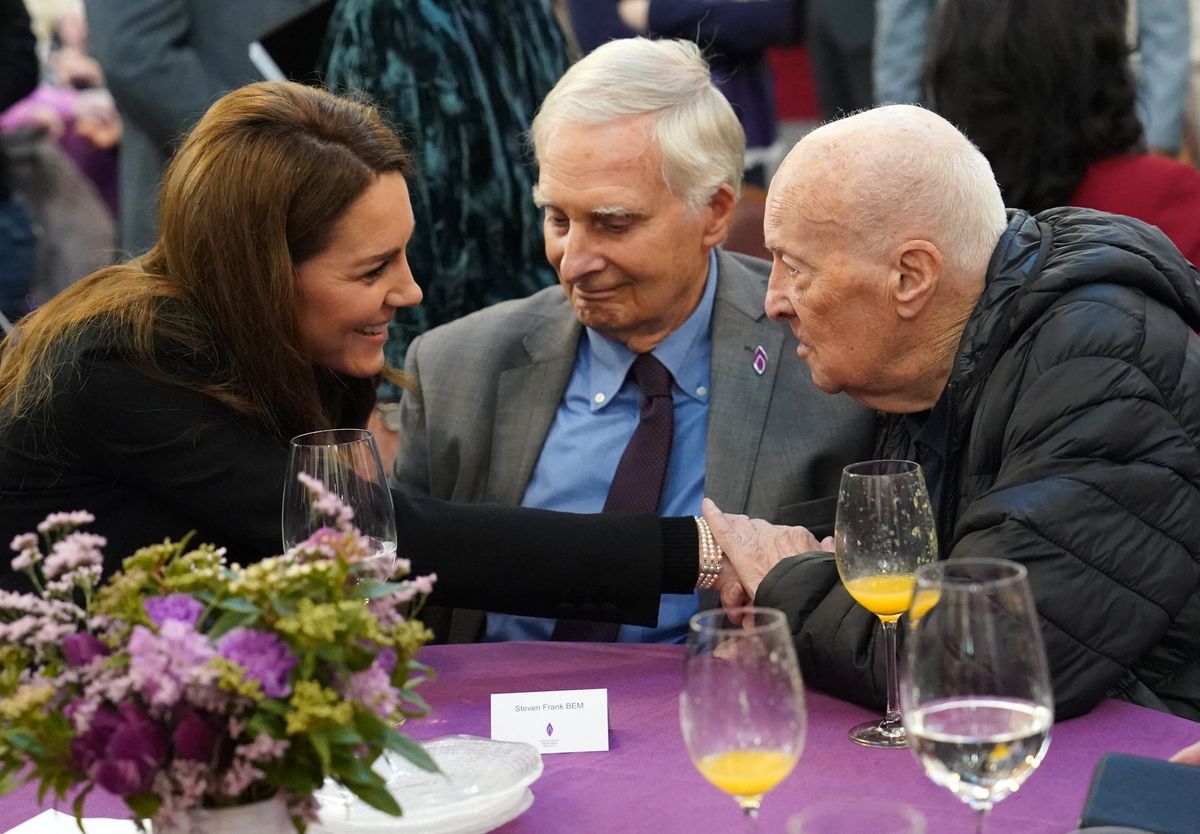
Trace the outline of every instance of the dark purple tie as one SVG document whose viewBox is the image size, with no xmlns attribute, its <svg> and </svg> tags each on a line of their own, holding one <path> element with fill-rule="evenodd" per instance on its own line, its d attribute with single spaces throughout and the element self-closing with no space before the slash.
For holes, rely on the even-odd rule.
<svg viewBox="0 0 1200 834">
<path fill-rule="evenodd" d="M 623 453 L 613 478 L 603 511 L 619 513 L 657 513 L 663 490 L 674 431 L 674 420 L 670 372 L 651 353 L 637 355 L 630 371 L 643 396 L 637 426 Z M 557 621 L 552 637 L 554 641 L 611 642 L 618 638 L 619 624 L 567 619 Z"/>
</svg>

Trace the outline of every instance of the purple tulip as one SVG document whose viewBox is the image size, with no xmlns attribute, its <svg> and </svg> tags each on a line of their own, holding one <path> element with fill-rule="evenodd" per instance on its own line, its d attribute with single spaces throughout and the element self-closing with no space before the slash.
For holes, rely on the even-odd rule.
<svg viewBox="0 0 1200 834">
<path fill-rule="evenodd" d="M 78 632 L 66 637 L 63 642 L 63 652 L 69 667 L 83 667 L 99 656 L 107 656 L 110 652 L 109 648 L 94 636 L 86 632 Z"/>
<path fill-rule="evenodd" d="M 203 713 L 189 708 L 178 723 L 172 736 L 172 742 L 178 759 L 206 762 L 210 760 L 220 734 L 220 727 L 211 717 Z"/>
<path fill-rule="evenodd" d="M 72 754 L 80 769 L 87 773 L 104 756 L 108 743 L 120 720 L 116 712 L 107 707 L 100 707 L 93 715 L 87 730 L 76 737 L 71 744 Z"/>
<path fill-rule="evenodd" d="M 165 763 L 168 751 L 166 738 L 162 730 L 145 712 L 141 707 L 131 702 L 121 703 L 117 714 L 108 708 L 102 708 L 96 712 L 87 732 L 82 734 L 72 742 L 72 752 L 80 766 L 95 783 L 114 794 L 124 797 L 149 790 L 155 775 Z"/>
</svg>

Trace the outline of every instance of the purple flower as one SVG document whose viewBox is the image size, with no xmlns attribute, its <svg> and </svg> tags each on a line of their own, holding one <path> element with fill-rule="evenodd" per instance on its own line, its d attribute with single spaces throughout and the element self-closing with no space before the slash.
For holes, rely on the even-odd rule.
<svg viewBox="0 0 1200 834">
<path fill-rule="evenodd" d="M 147 598 L 144 602 L 144 607 L 152 622 L 160 628 L 166 620 L 177 620 L 193 627 L 205 607 L 196 599 L 186 594 L 175 593 L 165 596 Z"/>
<path fill-rule="evenodd" d="M 69 666 L 74 667 L 84 667 L 97 657 L 106 656 L 110 653 L 109 648 L 94 636 L 86 632 L 77 632 L 66 637 L 63 641 L 63 652 Z"/>
<path fill-rule="evenodd" d="M 153 722 L 141 707 L 131 702 L 123 702 L 117 712 L 106 706 L 97 711 L 87 731 L 78 736 L 71 744 L 72 754 L 78 764 L 96 784 L 116 795 L 124 797 L 148 791 L 155 775 L 163 766 L 167 757 L 167 741 L 161 728 Z"/>
<path fill-rule="evenodd" d="M 271 698 L 285 698 L 290 692 L 290 672 L 298 661 L 283 642 L 273 633 L 250 628 L 236 628 L 224 635 L 217 644 L 218 653 L 245 669 L 247 679 L 257 680 L 264 695 Z"/>
<path fill-rule="evenodd" d="M 206 762 L 210 760 L 219 737 L 221 728 L 213 717 L 205 713 L 188 708 L 183 714 L 172 735 L 172 742 L 178 759 Z"/>
</svg>

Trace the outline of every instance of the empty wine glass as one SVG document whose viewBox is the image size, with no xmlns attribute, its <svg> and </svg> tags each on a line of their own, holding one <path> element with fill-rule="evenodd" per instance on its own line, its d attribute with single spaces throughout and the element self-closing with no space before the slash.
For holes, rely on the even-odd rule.
<svg viewBox="0 0 1200 834">
<path fill-rule="evenodd" d="M 887 705 L 883 720 L 863 723 L 851 729 L 850 738 L 857 743 L 874 747 L 894 748 L 905 746 L 905 731 L 899 708 L 897 674 L 897 621 L 909 604 L 914 588 L 914 570 L 937 559 L 937 540 L 932 508 L 920 466 L 913 461 L 879 460 L 854 464 L 844 468 L 839 491 L 835 528 L 835 554 L 838 571 L 847 591 L 859 604 L 879 617 L 884 632 L 887 676 Z"/>
<path fill-rule="evenodd" d="M 373 560 L 385 560 L 387 570 L 371 571 L 379 574 L 390 573 L 395 561 L 397 543 L 396 524 L 392 498 L 374 436 L 364 429 L 335 429 L 302 434 L 292 439 L 288 469 L 284 487 L 282 514 L 283 547 L 287 550 L 303 542 L 322 528 L 333 526 L 333 522 L 322 508 L 316 506 L 312 494 L 297 480 L 298 473 L 305 473 L 318 479 L 354 513 L 353 524 L 370 542 L 374 551 Z"/>
<path fill-rule="evenodd" d="M 1019 788 L 1041 762 L 1048 748 L 1054 712 L 1048 665 L 1025 567 L 1003 559 L 958 558 L 918 568 L 916 588 L 908 614 L 905 670 L 901 690 L 910 748 L 932 781 L 949 789 L 975 811 L 977 834 L 985 830 L 986 815 L 991 806 Z"/>
<path fill-rule="evenodd" d="M 396 523 L 392 499 L 374 436 L 368 431 L 360 429 L 334 429 L 303 434 L 292 438 L 282 504 L 282 538 L 285 551 L 304 542 L 323 528 L 333 527 L 335 522 L 310 491 L 298 480 L 302 472 L 319 480 L 353 512 L 352 523 L 368 540 L 375 555 L 359 560 L 350 575 L 360 581 L 364 578 L 378 579 L 391 573 L 394 566 L 397 546 Z M 353 815 L 356 798 L 350 790 L 327 779 L 317 795 L 320 800 L 341 805 L 347 822 Z M 385 764 L 390 770 L 393 764 L 385 753 Z"/>
<path fill-rule="evenodd" d="M 780 783 L 793 769 L 803 749 L 806 721 L 803 685 L 785 614 L 775 609 L 748 607 L 731 612 L 742 617 L 735 625 L 721 608 L 702 612 L 690 618 L 683 688 L 680 698 L 680 722 L 691 761 L 709 782 L 733 796 L 747 817 L 756 817 L 764 794 Z"/>
</svg>

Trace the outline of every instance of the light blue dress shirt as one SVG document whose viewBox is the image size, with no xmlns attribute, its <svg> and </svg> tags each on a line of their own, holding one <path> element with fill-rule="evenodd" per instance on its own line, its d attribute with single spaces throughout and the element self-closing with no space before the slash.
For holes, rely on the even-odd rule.
<svg viewBox="0 0 1200 834">
<path fill-rule="evenodd" d="M 574 368 L 522 500 L 523 506 L 584 513 L 601 512 L 621 456 L 638 423 L 642 395 L 634 380 L 625 380 L 636 355 L 627 348 L 588 329 L 580 344 Z M 716 283 L 716 256 L 713 252 L 702 299 L 689 318 L 651 352 L 671 372 L 674 409 L 674 433 L 660 510 L 663 516 L 698 515 L 704 491 L 711 357 L 711 322 Z M 698 594 L 663 594 L 657 627 L 622 626 L 618 638 L 621 642 L 684 642 L 688 620 L 698 609 Z M 555 620 L 488 613 L 485 641 L 550 639 Z"/>
</svg>

